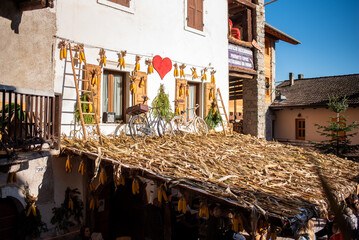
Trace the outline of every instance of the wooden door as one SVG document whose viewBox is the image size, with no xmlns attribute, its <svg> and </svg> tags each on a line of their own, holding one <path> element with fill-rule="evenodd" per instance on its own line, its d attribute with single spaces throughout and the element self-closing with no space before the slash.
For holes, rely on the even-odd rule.
<svg viewBox="0 0 359 240">
<path fill-rule="evenodd" d="M 305 119 L 296 119 L 296 139 L 301 140 L 305 140 Z"/>
<path fill-rule="evenodd" d="M 213 102 L 213 100 L 214 99 L 210 98 L 210 92 L 212 92 L 213 96 L 213 98 L 216 98 L 216 85 L 215 83 L 207 82 L 204 85 L 204 117 L 203 115 L 204 119 L 208 114 Z"/>
<path fill-rule="evenodd" d="M 135 82 L 136 88 L 135 94 L 132 94 L 132 104 L 135 105 L 142 103 L 143 103 L 144 98 L 142 97 L 146 96 L 147 98 L 147 73 L 143 72 L 138 72 L 134 73 L 136 74 Z M 144 86 L 140 87 L 140 82 L 143 81 L 143 85 Z"/>
</svg>

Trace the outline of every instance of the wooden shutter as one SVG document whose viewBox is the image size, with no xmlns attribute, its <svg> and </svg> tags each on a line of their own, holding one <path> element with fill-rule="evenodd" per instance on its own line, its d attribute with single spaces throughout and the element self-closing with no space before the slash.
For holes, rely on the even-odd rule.
<svg viewBox="0 0 359 240">
<path fill-rule="evenodd" d="M 187 106 L 186 87 L 187 89 L 187 80 L 183 79 L 176 79 L 176 87 L 175 100 L 183 100 L 183 102 L 178 103 L 178 107 L 180 108 L 180 111 L 186 110 Z M 180 96 L 180 93 L 179 95 L 181 84 L 183 87 L 183 95 Z M 187 117 L 187 114 L 186 115 Z"/>
<path fill-rule="evenodd" d="M 143 103 L 143 96 L 147 96 L 147 74 L 144 72 L 136 72 L 136 78 L 135 80 L 136 90 L 135 94 L 132 94 L 132 101 L 133 105 L 136 105 L 140 103 Z M 141 79 L 142 77 L 145 85 L 143 87 L 139 87 Z"/>
<path fill-rule="evenodd" d="M 201 31 L 203 31 L 203 0 L 196 0 L 196 4 L 195 21 L 195 28 Z"/>
<path fill-rule="evenodd" d="M 96 109 L 97 117 L 99 122 L 100 122 L 100 118 L 101 100 L 101 87 L 102 83 L 101 78 L 101 66 L 89 64 L 87 64 L 87 66 L 85 74 L 85 79 L 87 79 L 91 81 L 92 75 L 91 77 L 91 72 L 96 71 L 98 80 L 97 85 L 91 87 L 94 93 L 94 106 Z M 88 90 L 89 88 L 89 86 L 87 82 L 84 82 L 83 84 L 83 88 L 84 90 Z"/>
<path fill-rule="evenodd" d="M 209 98 L 210 92 L 211 90 L 213 93 L 213 97 L 216 98 L 216 85 L 215 83 L 207 82 L 204 85 L 205 89 L 204 90 L 204 119 L 207 116 L 212 105 L 213 101 L 213 100 Z"/>
<path fill-rule="evenodd" d="M 113 109 L 114 104 L 113 93 L 114 93 L 113 84 L 114 75 L 112 74 L 108 74 L 108 81 L 107 79 L 108 83 L 107 85 L 108 87 L 108 112 L 114 112 L 114 107 Z"/>
<path fill-rule="evenodd" d="M 107 0 L 109 1 L 123 6 L 130 7 L 130 0 Z"/>
<path fill-rule="evenodd" d="M 190 27 L 195 28 L 195 11 L 196 13 L 195 5 L 195 1 L 197 0 L 187 0 L 187 25 Z"/>
<path fill-rule="evenodd" d="M 198 30 L 203 31 L 203 0 L 187 0 L 187 26 L 194 28 Z"/>
</svg>

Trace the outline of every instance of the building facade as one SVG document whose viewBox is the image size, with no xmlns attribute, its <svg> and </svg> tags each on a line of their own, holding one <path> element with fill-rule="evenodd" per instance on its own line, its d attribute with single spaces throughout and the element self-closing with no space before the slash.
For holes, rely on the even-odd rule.
<svg viewBox="0 0 359 240">
<path fill-rule="evenodd" d="M 348 124 L 359 120 L 358 102 L 359 80 L 359 74 L 335 76 L 331 76 L 315 78 L 305 78 L 300 74 L 296 80 L 291 73 L 290 79 L 279 84 L 277 88 L 281 95 L 281 99 L 276 99 L 270 107 L 275 117 L 273 122 L 274 126 L 274 134 L 273 138 L 279 141 L 302 142 L 319 142 L 327 139 L 318 132 L 318 129 L 315 124 L 326 126 L 337 114 L 328 109 L 327 105 L 329 96 L 347 97 L 349 108 L 341 114 L 346 116 Z M 359 137 L 358 134 L 350 139 L 353 144 L 359 144 Z M 354 132 L 358 132 L 358 128 Z"/>
</svg>

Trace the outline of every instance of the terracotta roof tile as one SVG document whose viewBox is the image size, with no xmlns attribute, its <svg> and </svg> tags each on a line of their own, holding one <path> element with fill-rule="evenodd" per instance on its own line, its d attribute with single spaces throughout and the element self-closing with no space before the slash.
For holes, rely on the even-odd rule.
<svg viewBox="0 0 359 240">
<path fill-rule="evenodd" d="M 280 100 L 276 99 L 271 106 L 273 108 L 309 106 L 312 107 L 326 106 L 328 100 L 328 96 L 336 95 L 339 97 L 347 96 L 349 105 L 359 105 L 359 74 L 351 74 L 353 75 L 329 76 L 327 77 L 296 79 L 294 83 L 291 87 L 289 80 L 283 82 L 276 87 L 286 99 L 284 100 Z"/>
</svg>

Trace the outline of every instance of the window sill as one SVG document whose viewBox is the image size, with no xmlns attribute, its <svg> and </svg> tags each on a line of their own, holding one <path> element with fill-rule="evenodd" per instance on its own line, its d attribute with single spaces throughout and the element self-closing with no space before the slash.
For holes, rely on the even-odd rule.
<svg viewBox="0 0 359 240">
<path fill-rule="evenodd" d="M 114 8 L 128 13 L 134 14 L 133 4 L 131 0 L 130 2 L 130 7 L 123 6 L 119 4 L 111 2 L 107 0 L 97 0 L 97 1 L 99 4 Z"/>
<path fill-rule="evenodd" d="M 188 26 L 186 24 L 184 30 L 185 28 L 185 30 L 199 35 L 205 37 L 206 35 L 204 32 L 204 30 L 202 31 L 196 29 Z"/>
</svg>

